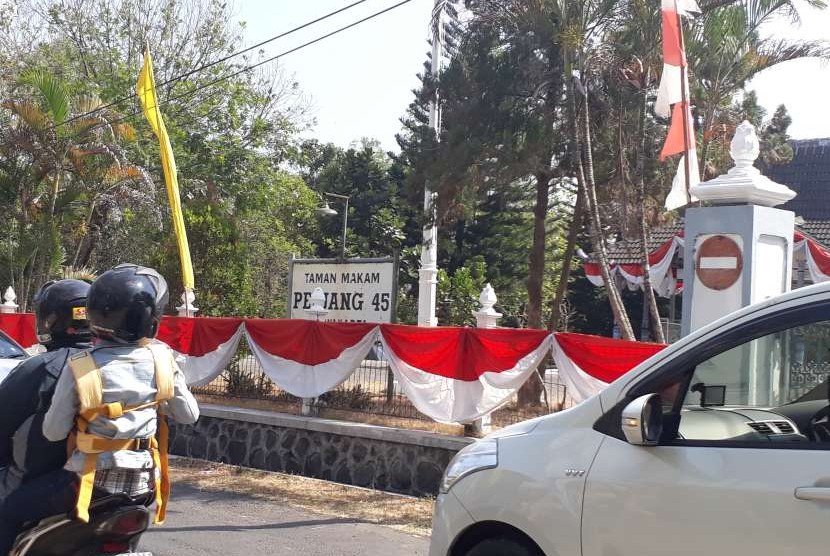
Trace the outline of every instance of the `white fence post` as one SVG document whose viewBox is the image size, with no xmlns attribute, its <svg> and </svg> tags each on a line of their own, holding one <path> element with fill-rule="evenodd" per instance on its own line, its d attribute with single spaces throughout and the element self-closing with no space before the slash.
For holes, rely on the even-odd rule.
<svg viewBox="0 0 830 556">
<path fill-rule="evenodd" d="M 479 301 L 482 309 L 472 312 L 476 319 L 476 328 L 496 328 L 498 320 L 503 316 L 494 309 L 494 306 L 498 300 L 494 290 L 489 282 L 487 283 L 480 294 Z M 491 415 L 487 414 L 476 420 L 470 426 L 472 434 L 481 435 L 489 433 L 492 429 L 491 420 Z"/>
<path fill-rule="evenodd" d="M 17 297 L 16 294 L 10 285 L 6 290 L 4 296 L 4 303 L 0 305 L 0 313 L 8 314 L 17 312 L 19 305 L 15 302 Z"/>
<path fill-rule="evenodd" d="M 325 316 L 330 312 L 325 308 L 326 296 L 322 288 L 315 288 L 311 296 L 311 307 L 304 311 L 309 315 L 311 320 L 323 320 Z M 302 398 L 301 413 L 302 416 L 311 416 L 316 415 L 317 409 L 314 404 L 316 398 Z"/>
<path fill-rule="evenodd" d="M 179 317 L 193 317 L 199 309 L 192 304 L 195 300 L 195 295 L 191 290 L 187 290 L 181 295 L 182 305 L 176 308 Z"/>
</svg>

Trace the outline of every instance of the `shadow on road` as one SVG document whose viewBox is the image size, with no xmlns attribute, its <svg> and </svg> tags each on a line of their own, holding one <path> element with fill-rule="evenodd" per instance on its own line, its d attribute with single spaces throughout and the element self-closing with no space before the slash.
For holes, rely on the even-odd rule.
<svg viewBox="0 0 830 556">
<path fill-rule="evenodd" d="M 238 532 L 258 530 L 274 530 L 333 525 L 370 523 L 364 520 L 345 518 L 331 518 L 327 519 L 319 519 L 267 524 L 237 525 L 213 525 L 197 526 L 175 527 L 166 527 L 158 529 L 151 529 L 146 534 L 151 535 L 155 532 L 162 533 L 185 532 Z"/>
</svg>

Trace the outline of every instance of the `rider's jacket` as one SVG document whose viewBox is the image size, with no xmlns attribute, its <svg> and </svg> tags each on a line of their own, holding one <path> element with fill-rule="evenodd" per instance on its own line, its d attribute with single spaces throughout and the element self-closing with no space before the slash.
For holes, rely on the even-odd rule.
<svg viewBox="0 0 830 556">
<path fill-rule="evenodd" d="M 56 384 L 69 357 L 73 354 L 90 347 L 90 343 L 76 342 L 51 345 L 49 351 L 24 361 L 0 384 L 0 469 L 0 499 L 22 483 L 62 467 L 66 461 L 66 440 L 53 442 L 45 438 L 42 431 L 44 417 L 51 403 Z"/>
</svg>

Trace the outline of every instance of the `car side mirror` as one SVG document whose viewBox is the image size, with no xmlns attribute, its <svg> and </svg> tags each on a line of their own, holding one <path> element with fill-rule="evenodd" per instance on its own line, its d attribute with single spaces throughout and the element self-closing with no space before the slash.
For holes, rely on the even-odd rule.
<svg viewBox="0 0 830 556">
<path fill-rule="evenodd" d="M 662 433 L 663 425 L 663 414 L 661 397 L 657 394 L 649 394 L 638 398 L 627 405 L 622 413 L 622 429 L 627 441 L 632 445 L 647 446 L 653 446 L 658 444 Z"/>
</svg>

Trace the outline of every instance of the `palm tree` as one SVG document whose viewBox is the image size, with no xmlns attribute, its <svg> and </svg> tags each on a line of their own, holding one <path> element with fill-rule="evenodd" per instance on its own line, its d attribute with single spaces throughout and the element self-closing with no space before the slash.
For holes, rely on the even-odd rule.
<svg viewBox="0 0 830 556">
<path fill-rule="evenodd" d="M 710 3 L 705 14 L 688 32 L 687 51 L 693 82 L 693 99 L 702 122 L 701 145 L 701 165 L 705 180 L 719 170 L 710 163 L 718 151 L 725 153 L 737 122 L 730 118 L 731 108 L 736 96 L 753 77 L 765 70 L 785 62 L 805 58 L 830 58 L 830 44 L 826 41 L 794 41 L 761 36 L 761 27 L 774 18 L 789 17 L 794 23 L 798 22 L 797 2 L 790 0 L 743 0 L 741 1 Z M 805 4 L 817 8 L 827 8 L 825 0 L 805 0 Z"/>
<path fill-rule="evenodd" d="M 20 292 L 24 311 L 36 284 L 56 274 L 65 260 L 73 266 L 84 266 L 89 260 L 88 232 L 95 217 L 106 218 L 97 208 L 103 199 L 128 199 L 136 195 L 153 197 L 153 185 L 144 170 L 130 162 L 120 143 L 135 140 L 135 131 L 116 113 L 107 109 L 90 114 L 102 104 L 96 97 L 84 96 L 73 99 L 67 86 L 56 77 L 43 70 L 36 69 L 24 72 L 17 82 L 16 95 L 0 103 L 8 123 L 0 129 L 0 190 L 6 193 L 9 212 L 16 216 L 12 224 L 7 230 L 6 247 L 0 257 L 6 259 L 13 283 Z"/>
</svg>

